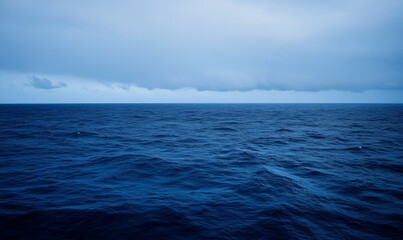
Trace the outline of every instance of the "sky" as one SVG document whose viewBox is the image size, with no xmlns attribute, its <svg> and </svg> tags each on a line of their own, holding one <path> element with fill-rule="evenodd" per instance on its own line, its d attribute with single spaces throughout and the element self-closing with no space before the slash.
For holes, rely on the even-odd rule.
<svg viewBox="0 0 403 240">
<path fill-rule="evenodd" d="M 282 102 L 346 102 L 403 103 L 403 0 L 397 0 L 219 0 L 156 0 L 118 1 L 96 0 L 81 1 L 75 0 L 0 0 L 0 103 L 23 103 L 172 102 L 244 102 L 248 103 L 259 102 L 277 103 Z"/>
</svg>

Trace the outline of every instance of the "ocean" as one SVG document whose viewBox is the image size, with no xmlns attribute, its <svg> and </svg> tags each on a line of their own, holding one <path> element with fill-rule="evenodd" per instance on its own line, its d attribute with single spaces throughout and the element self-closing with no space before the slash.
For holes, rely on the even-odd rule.
<svg viewBox="0 0 403 240">
<path fill-rule="evenodd" d="M 0 239 L 401 239 L 403 233 L 403 105 L 384 104 L 49 104 L 0 105 Z"/>
</svg>

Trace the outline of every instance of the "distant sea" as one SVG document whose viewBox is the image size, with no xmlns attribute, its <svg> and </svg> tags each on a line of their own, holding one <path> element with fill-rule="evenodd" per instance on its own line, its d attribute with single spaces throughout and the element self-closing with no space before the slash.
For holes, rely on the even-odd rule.
<svg viewBox="0 0 403 240">
<path fill-rule="evenodd" d="M 57 105 L 0 105 L 0 239 L 398 239 L 403 237 L 403 105 L 359 104 L 95 104 Z"/>
</svg>

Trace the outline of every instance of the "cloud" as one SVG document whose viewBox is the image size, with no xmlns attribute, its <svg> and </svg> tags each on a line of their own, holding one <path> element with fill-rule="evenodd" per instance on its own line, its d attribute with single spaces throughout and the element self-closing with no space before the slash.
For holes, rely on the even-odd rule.
<svg viewBox="0 0 403 240">
<path fill-rule="evenodd" d="M 131 85 L 123 85 L 120 83 L 104 83 L 91 79 L 85 79 L 73 77 L 56 75 L 40 75 L 48 79 L 57 79 L 62 82 L 66 83 L 68 87 L 58 89 L 57 91 L 39 91 L 26 83 L 27 78 L 26 74 L 18 73 L 4 72 L 0 71 L 0 103 L 319 103 L 403 103 L 403 90 L 372 90 L 356 92 L 335 90 L 327 91 L 318 91 L 312 92 L 304 91 L 282 90 L 283 91 L 271 90 L 233 91 L 202 91 L 192 88 L 184 88 L 172 90 L 155 88 L 156 89 L 148 89 Z M 37 72 L 30 75 L 39 75 Z"/>
<path fill-rule="evenodd" d="M 106 84 L 133 85 L 150 89 L 160 88 L 169 89 L 194 88 L 200 90 L 227 91 L 246 91 L 255 89 L 308 91 L 341 90 L 363 91 L 374 89 L 403 89 L 403 16 L 400 11 L 403 7 L 403 1 L 395 0 L 380 1 L 376 0 L 303 1 L 291 0 L 278 1 L 246 0 L 174 0 L 170 1 L 158 0 L 121 1 L 117 4 L 110 1 L 83 1 L 74 0 L 61 2 L 48 0 L 5 0 L 0 3 L 0 45 L 2 51 L 0 58 L 0 70 L 27 73 L 38 73 L 46 75 L 58 75 L 93 79 Z"/>
<path fill-rule="evenodd" d="M 53 82 L 45 78 L 40 78 L 36 76 L 32 76 L 30 82 L 28 82 L 28 85 L 40 89 L 53 89 L 65 87 L 67 86 L 66 83 L 62 82 L 53 83 Z"/>
</svg>

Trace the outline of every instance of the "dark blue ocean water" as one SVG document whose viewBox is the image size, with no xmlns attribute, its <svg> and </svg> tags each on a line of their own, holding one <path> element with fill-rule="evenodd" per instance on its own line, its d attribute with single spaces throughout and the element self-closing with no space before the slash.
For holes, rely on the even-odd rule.
<svg viewBox="0 0 403 240">
<path fill-rule="evenodd" d="M 398 239 L 403 233 L 403 105 L 385 105 L 267 104 L 224 105 L 214 104 L 135 104 L 131 105 L 0 105 L 0 239 Z"/>
</svg>

